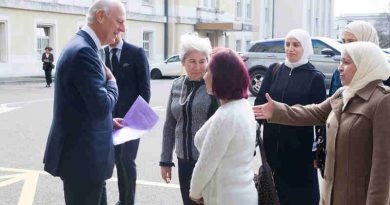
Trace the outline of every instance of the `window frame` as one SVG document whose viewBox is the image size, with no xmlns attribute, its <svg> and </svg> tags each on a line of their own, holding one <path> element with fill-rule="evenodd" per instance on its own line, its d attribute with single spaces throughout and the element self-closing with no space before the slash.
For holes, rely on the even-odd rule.
<svg viewBox="0 0 390 205">
<path fill-rule="evenodd" d="M 153 58 L 153 41 L 154 31 L 147 30 L 143 30 L 142 33 L 142 47 L 144 50 L 146 57 L 149 59 Z M 148 34 L 148 39 L 146 42 L 145 39 L 145 34 Z M 145 44 L 149 45 L 148 46 L 148 49 L 145 49 Z"/>
<path fill-rule="evenodd" d="M 8 31 L 8 21 L 5 19 L 0 19 L 0 42 L 5 42 L 0 45 L 0 63 L 4 63 L 8 62 L 9 50 L 9 41 L 8 36 L 9 38 Z M 1 25 L 3 25 L 3 30 L 2 32 Z"/>
</svg>

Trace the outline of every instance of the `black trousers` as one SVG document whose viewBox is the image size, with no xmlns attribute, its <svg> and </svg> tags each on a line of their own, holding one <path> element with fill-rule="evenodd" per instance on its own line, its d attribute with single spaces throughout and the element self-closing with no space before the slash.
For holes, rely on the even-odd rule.
<svg viewBox="0 0 390 205">
<path fill-rule="evenodd" d="M 107 201 L 106 198 L 104 190 L 103 192 L 103 187 L 105 183 L 104 181 L 94 183 L 90 182 L 86 182 L 74 180 L 61 179 L 63 180 L 65 201 L 66 205 L 107 205 Z"/>
<path fill-rule="evenodd" d="M 318 182 L 317 185 L 317 189 L 314 189 L 315 185 L 314 181 L 312 180 L 306 182 L 308 183 L 303 183 L 299 185 L 291 184 L 288 182 L 276 171 L 275 173 L 274 171 L 274 181 L 281 205 L 312 205 L 316 203 L 316 205 L 318 205 L 319 201 L 318 202 L 319 197 L 320 196 L 316 195 L 320 193 L 316 192 L 318 189 Z M 314 175 L 314 171 L 310 173 Z M 290 176 L 293 177 L 295 176 Z"/>
<path fill-rule="evenodd" d="M 52 82 L 52 69 L 46 68 L 48 69 L 43 70 L 45 71 L 45 76 L 47 85 L 50 85 Z"/>
<path fill-rule="evenodd" d="M 180 188 L 182 198 L 183 202 L 184 205 L 197 205 L 196 203 L 189 198 L 189 194 L 190 186 L 192 175 L 196 162 L 197 161 L 189 161 L 178 158 L 178 172 Z"/>
<path fill-rule="evenodd" d="M 115 146 L 115 160 L 117 171 L 118 181 L 119 197 L 120 205 L 134 205 L 135 201 L 136 183 L 137 176 L 136 165 L 135 161 L 140 141 L 140 139 L 129 141 L 119 145 Z"/>
</svg>

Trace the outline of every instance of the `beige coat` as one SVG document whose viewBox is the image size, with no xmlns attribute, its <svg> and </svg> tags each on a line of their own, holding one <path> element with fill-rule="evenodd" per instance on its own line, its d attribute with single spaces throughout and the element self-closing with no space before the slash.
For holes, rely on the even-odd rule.
<svg viewBox="0 0 390 205">
<path fill-rule="evenodd" d="M 356 94 L 349 102 L 342 112 L 342 99 L 340 90 L 321 104 L 302 106 L 298 105 L 291 107 L 281 103 L 275 103 L 275 110 L 271 122 L 292 125 L 318 125 L 326 123 L 327 131 L 326 157 L 325 174 L 320 203 L 322 205 L 390 205 L 390 91 L 389 87 L 385 87 L 380 81 L 376 81 L 370 83 L 362 89 L 356 92 Z"/>
</svg>

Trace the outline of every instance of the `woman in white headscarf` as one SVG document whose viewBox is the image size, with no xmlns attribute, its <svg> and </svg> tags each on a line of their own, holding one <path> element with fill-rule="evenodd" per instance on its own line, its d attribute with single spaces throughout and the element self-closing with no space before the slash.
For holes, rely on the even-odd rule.
<svg viewBox="0 0 390 205">
<path fill-rule="evenodd" d="M 301 126 L 326 124 L 327 132 L 326 159 L 325 174 L 320 203 L 322 205 L 390 205 L 390 131 L 388 127 L 390 123 L 390 88 L 383 85 L 382 81 L 385 77 L 390 75 L 390 67 L 380 49 L 376 44 L 369 42 L 355 42 L 346 45 L 342 55 L 342 60 L 339 67 L 343 87 L 322 103 L 304 106 L 300 105 L 290 106 L 272 100 L 269 94 L 265 95 L 268 103 L 254 107 L 256 119 L 268 119 L 270 122 Z"/>
<path fill-rule="evenodd" d="M 263 125 L 263 131 L 264 146 L 267 159 L 274 173 L 274 179 L 281 205 L 312 205 L 312 203 L 318 204 L 318 184 L 312 180 L 316 180 L 312 156 L 312 148 L 314 135 L 313 126 L 288 126 L 260 121 L 258 122 Z M 300 104 L 304 105 L 322 102 L 326 97 L 326 92 L 323 74 L 316 70 L 315 68 L 308 60 L 309 55 L 313 54 L 312 44 L 310 35 L 304 30 L 300 29 L 294 29 L 288 33 L 285 39 L 285 44 L 286 60 L 281 64 L 271 65 L 266 74 L 257 97 L 255 101 L 255 105 L 266 103 L 265 93 L 270 93 L 276 99 L 289 105 Z"/>
<path fill-rule="evenodd" d="M 359 41 L 365 41 L 374 43 L 378 45 L 379 45 L 379 42 L 377 32 L 375 28 L 370 23 L 363 21 L 353 21 L 346 26 L 342 34 L 342 40 L 344 44 Z M 337 68 L 333 74 L 330 86 L 329 92 L 329 96 L 333 95 L 336 91 L 338 89 L 341 87 L 340 74 L 338 70 Z M 388 81 L 385 83 L 387 86 L 390 81 Z"/>
</svg>

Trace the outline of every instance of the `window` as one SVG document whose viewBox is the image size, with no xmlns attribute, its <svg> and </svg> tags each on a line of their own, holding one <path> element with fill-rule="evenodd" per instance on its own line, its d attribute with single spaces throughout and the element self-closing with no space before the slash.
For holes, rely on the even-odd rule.
<svg viewBox="0 0 390 205">
<path fill-rule="evenodd" d="M 142 4 L 145 5 L 150 5 L 154 2 L 151 2 L 154 0 L 142 0 Z"/>
<path fill-rule="evenodd" d="M 42 54 L 44 51 L 45 47 L 47 47 L 51 45 L 50 39 L 52 27 L 51 26 L 37 25 L 36 30 L 37 49 L 36 50 L 37 58 L 40 59 Z"/>
<path fill-rule="evenodd" d="M 167 62 L 176 62 L 180 61 L 179 55 L 174 55 L 176 56 L 173 56 L 168 59 L 167 58 Z"/>
<path fill-rule="evenodd" d="M 239 52 L 240 52 L 242 47 L 241 42 L 241 40 L 236 40 L 236 51 Z"/>
<path fill-rule="evenodd" d="M 257 52 L 274 53 L 284 53 L 284 41 L 273 41 L 269 42 L 264 42 L 258 43 L 251 47 L 249 51 L 252 52 Z"/>
<path fill-rule="evenodd" d="M 321 52 L 322 50 L 326 48 L 330 49 L 336 53 L 336 55 L 340 55 L 340 52 L 339 52 L 326 44 L 318 40 L 312 40 L 312 42 L 314 54 L 318 55 L 322 55 Z"/>
<path fill-rule="evenodd" d="M 204 4 L 202 6 L 206 8 L 215 8 L 216 6 L 216 1 L 214 0 L 204 0 L 200 2 Z"/>
<path fill-rule="evenodd" d="M 152 34 L 154 33 L 145 31 L 143 33 L 143 48 L 147 57 L 147 58 L 151 58 L 152 50 Z"/>
<path fill-rule="evenodd" d="M 0 42 L 3 42 L 1 43 L 0 44 L 0 62 L 6 62 L 7 60 L 7 33 L 6 22 L 1 22 L 0 20 Z"/>
<path fill-rule="evenodd" d="M 246 41 L 246 50 L 248 51 L 249 50 L 251 45 L 251 41 L 247 40 L 249 41 Z"/>
<path fill-rule="evenodd" d="M 242 7 L 241 0 L 236 0 L 236 16 L 237 18 L 241 18 L 242 16 Z"/>
<path fill-rule="evenodd" d="M 247 19 L 251 19 L 252 17 L 252 7 L 251 0 L 246 0 L 246 17 Z"/>
</svg>

